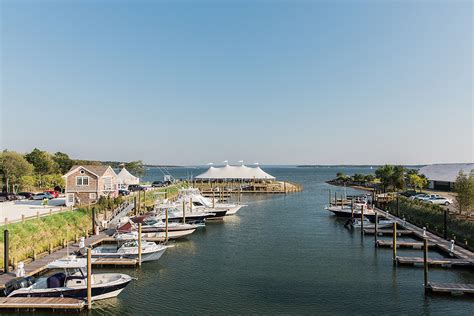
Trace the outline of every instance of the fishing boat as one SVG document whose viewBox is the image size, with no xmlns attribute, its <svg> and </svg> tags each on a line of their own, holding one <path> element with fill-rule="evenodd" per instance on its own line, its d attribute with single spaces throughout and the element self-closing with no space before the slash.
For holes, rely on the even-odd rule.
<svg viewBox="0 0 474 316">
<path fill-rule="evenodd" d="M 156 216 L 154 217 L 160 218 L 165 222 L 166 210 L 168 213 L 168 223 L 183 223 L 183 207 L 178 208 L 173 204 L 159 204 L 155 206 L 155 209 L 152 213 Z M 219 214 L 220 218 L 216 216 L 216 212 L 212 211 L 202 210 L 198 210 L 190 208 L 185 208 L 184 216 L 185 218 L 185 223 L 190 224 L 203 225 L 206 220 L 213 219 L 217 219 L 221 218 L 225 215 Z"/>
<path fill-rule="evenodd" d="M 119 239 L 117 244 L 108 244 L 99 246 L 95 248 L 91 251 L 93 258 L 119 258 L 138 259 L 139 255 L 139 249 L 138 234 L 136 235 L 137 239 L 133 240 L 129 240 Z M 145 240 L 141 240 L 141 262 L 153 261 L 158 260 L 162 256 L 165 251 L 167 247 L 163 245 L 152 242 L 148 242 Z"/>
<path fill-rule="evenodd" d="M 197 188 L 189 188 L 185 189 L 180 189 L 178 194 L 177 205 L 181 205 L 183 202 L 188 203 L 192 200 L 192 209 L 196 208 L 200 210 L 207 210 L 216 213 L 215 217 L 220 217 L 224 216 L 235 215 L 244 205 L 228 203 L 221 203 L 215 199 L 214 200 L 203 196 Z M 221 211 L 226 211 L 223 216 Z"/>
<path fill-rule="evenodd" d="M 72 257 L 61 259 L 52 262 L 47 266 L 48 272 L 46 275 L 36 279 L 32 277 L 28 277 L 16 280 L 6 286 L 4 293 L 9 297 L 66 297 L 82 299 L 87 299 L 87 274 L 86 270 L 87 264 L 87 259 Z M 100 300 L 115 297 L 120 294 L 125 287 L 130 283 L 132 279 L 129 275 L 120 273 L 103 273 L 97 274 L 93 273 L 91 277 L 92 300 Z"/>
<path fill-rule="evenodd" d="M 128 222 L 117 228 L 117 233 L 124 233 L 137 232 L 139 223 L 143 224 L 142 225 L 142 237 L 157 238 L 166 238 L 166 223 L 162 217 L 156 217 L 155 215 L 147 214 L 148 215 L 136 216 L 131 218 Z M 168 239 L 176 239 L 184 237 L 196 232 L 194 231 L 200 226 L 196 224 L 185 224 L 178 222 L 168 222 L 168 233 L 167 235 Z"/>
<path fill-rule="evenodd" d="M 375 213 L 373 209 L 368 207 L 369 206 L 365 203 L 354 203 L 353 211 L 351 207 L 351 206 L 344 205 L 342 206 L 333 206 L 335 205 L 325 207 L 325 209 L 331 212 L 337 216 L 338 217 L 349 218 L 353 217 L 358 218 L 360 218 L 362 214 L 362 206 L 364 209 L 364 217 L 365 217 L 371 220 L 375 220 Z"/>
</svg>

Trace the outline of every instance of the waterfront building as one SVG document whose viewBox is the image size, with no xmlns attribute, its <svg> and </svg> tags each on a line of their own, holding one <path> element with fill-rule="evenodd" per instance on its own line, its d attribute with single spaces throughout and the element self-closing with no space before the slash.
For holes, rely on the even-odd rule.
<svg viewBox="0 0 474 316">
<path fill-rule="evenodd" d="M 118 186 L 117 175 L 110 166 L 100 165 L 74 165 L 63 177 L 65 180 L 66 206 L 71 206 L 77 204 L 87 204 L 95 202 L 102 196 L 107 196 L 114 197 L 118 196 Z"/>
<path fill-rule="evenodd" d="M 452 164 L 438 164 L 428 165 L 420 168 L 419 173 L 424 175 L 428 178 L 429 182 L 428 188 L 433 189 L 451 191 L 454 187 L 454 183 L 457 177 L 461 171 L 468 176 L 471 174 L 474 175 L 474 163 L 454 163 Z"/>
</svg>

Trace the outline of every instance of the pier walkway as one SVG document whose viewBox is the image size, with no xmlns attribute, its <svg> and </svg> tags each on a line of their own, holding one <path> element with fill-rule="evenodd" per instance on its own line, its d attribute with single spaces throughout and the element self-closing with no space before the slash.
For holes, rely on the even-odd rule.
<svg viewBox="0 0 474 316">
<path fill-rule="evenodd" d="M 453 251 L 450 252 L 451 242 L 440 237 L 430 232 L 426 231 L 426 236 L 428 239 L 429 243 L 434 245 L 434 246 L 458 259 L 462 259 L 465 265 L 474 267 L 474 253 L 466 249 L 456 245 Z M 419 228 L 419 227 L 405 221 L 387 212 L 380 209 L 376 209 L 378 213 L 398 224 L 396 226 L 400 226 L 407 230 L 411 231 L 414 236 L 422 240 L 423 238 L 423 229 Z"/>
</svg>

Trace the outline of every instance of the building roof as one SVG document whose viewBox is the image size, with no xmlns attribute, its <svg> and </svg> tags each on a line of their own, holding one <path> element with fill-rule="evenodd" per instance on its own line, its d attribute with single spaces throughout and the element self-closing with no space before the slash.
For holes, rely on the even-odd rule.
<svg viewBox="0 0 474 316">
<path fill-rule="evenodd" d="M 420 174 L 424 174 L 429 180 L 434 181 L 455 182 L 456 178 L 459 174 L 460 170 L 467 175 L 474 174 L 474 163 L 457 163 L 455 164 L 435 164 L 422 167 L 419 171 Z"/>
<path fill-rule="evenodd" d="M 132 184 L 139 184 L 139 178 L 131 174 L 126 168 L 122 168 L 120 172 L 118 173 L 117 178 L 118 182 L 121 184 L 129 185 Z"/>
<path fill-rule="evenodd" d="M 75 171 L 80 168 L 83 168 L 100 177 L 101 176 L 103 176 L 108 169 L 111 168 L 110 166 L 106 165 L 75 165 L 71 167 L 71 169 L 63 176 L 67 176 Z"/>
<path fill-rule="evenodd" d="M 207 171 L 197 176 L 196 179 L 275 179 L 275 177 L 269 174 L 264 171 L 259 167 L 250 167 L 243 165 L 237 166 L 233 166 L 227 165 L 222 167 L 215 167 L 211 166 Z"/>
</svg>

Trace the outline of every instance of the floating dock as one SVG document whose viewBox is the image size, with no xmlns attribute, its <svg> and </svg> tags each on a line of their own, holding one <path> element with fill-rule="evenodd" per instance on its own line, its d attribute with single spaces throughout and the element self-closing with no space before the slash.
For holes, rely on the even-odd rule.
<svg viewBox="0 0 474 316">
<path fill-rule="evenodd" d="M 431 292 L 437 294 L 441 294 L 462 295 L 474 295 L 474 284 L 466 284 L 444 283 L 431 283 L 431 282 L 425 287 L 426 291 Z"/>
<path fill-rule="evenodd" d="M 63 311 L 61 312 L 70 311 L 79 311 L 85 308 L 85 301 L 80 299 L 59 297 L 0 297 L 0 310 L 6 310 L 29 311 L 33 311 L 39 309 L 44 310 Z"/>
<path fill-rule="evenodd" d="M 377 235 L 380 236 L 392 236 L 393 234 L 393 230 L 391 229 L 377 229 Z M 397 236 L 407 236 L 415 234 L 412 231 L 408 230 L 398 230 L 397 232 Z M 374 235 L 375 233 L 375 229 L 373 228 L 368 229 L 364 228 L 364 234 L 369 235 Z"/>
<path fill-rule="evenodd" d="M 446 258 L 433 259 L 429 258 L 427 261 L 429 266 L 434 266 L 446 268 L 453 267 L 470 267 L 474 268 L 474 264 L 468 260 L 452 258 L 454 259 Z M 421 265 L 421 267 L 424 263 L 424 259 L 421 257 L 407 257 L 397 256 L 396 259 L 397 264 L 404 265 L 414 265 L 412 266 Z"/>
<path fill-rule="evenodd" d="M 423 243 L 421 242 L 398 242 L 398 240 L 396 244 L 397 248 L 423 249 Z M 376 242 L 376 246 L 379 247 L 393 248 L 393 241 L 389 240 L 377 240 Z M 432 243 L 428 243 L 428 247 L 432 248 L 436 246 Z"/>
</svg>

